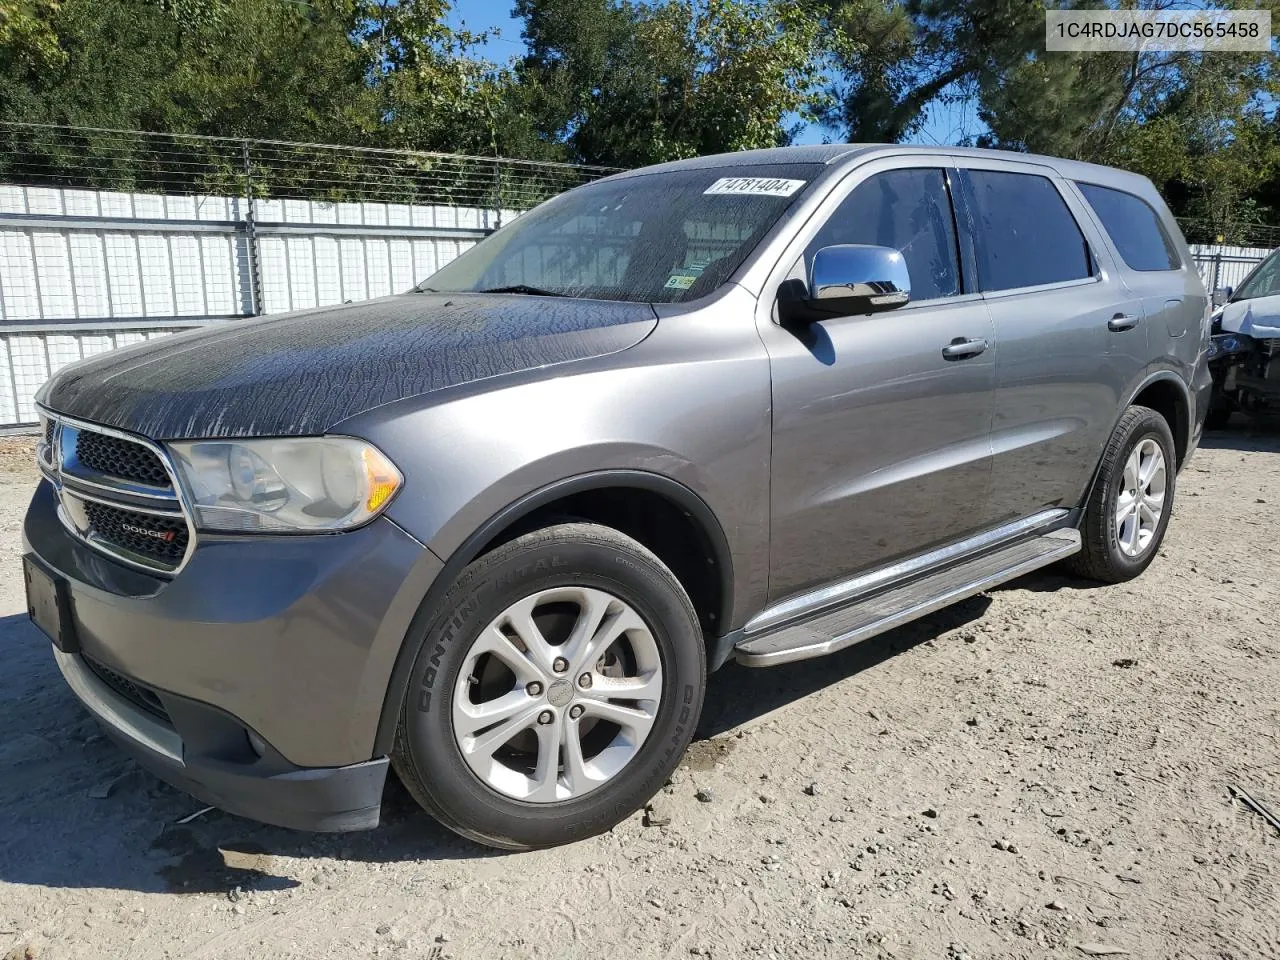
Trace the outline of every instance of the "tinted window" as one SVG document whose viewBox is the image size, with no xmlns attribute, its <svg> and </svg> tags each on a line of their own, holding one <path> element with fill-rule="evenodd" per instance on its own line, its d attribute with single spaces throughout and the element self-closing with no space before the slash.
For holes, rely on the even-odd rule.
<svg viewBox="0 0 1280 960">
<path fill-rule="evenodd" d="M 1077 183 L 1080 189 L 1102 222 L 1124 261 L 1131 269 L 1142 271 L 1161 271 L 1178 269 L 1181 263 L 1173 244 L 1154 210 L 1141 198 L 1122 191 L 1085 183 Z"/>
<path fill-rule="evenodd" d="M 1084 238 L 1063 198 L 1050 180 L 1038 175 L 972 170 L 967 174 L 973 187 L 974 215 L 977 222 L 979 283 L 985 291 L 994 291 L 1081 279 L 1092 275 L 1091 260 Z"/>
<path fill-rule="evenodd" d="M 957 245 L 953 219 L 943 173 L 939 169 L 917 168 L 876 174 L 858 186 L 842 203 L 810 243 L 805 256 L 806 272 L 811 263 L 813 254 L 822 247 L 840 244 L 871 244 L 895 248 L 902 252 L 910 274 L 912 301 L 957 295 L 960 291 Z"/>
<path fill-rule="evenodd" d="M 722 285 L 797 198 L 818 169 L 805 163 L 678 170 L 592 183 L 552 199 L 499 230 L 425 280 L 421 288 L 450 292 L 477 291 L 515 287 L 532 288 L 560 295 L 615 300 L 672 302 L 696 299 Z"/>
</svg>

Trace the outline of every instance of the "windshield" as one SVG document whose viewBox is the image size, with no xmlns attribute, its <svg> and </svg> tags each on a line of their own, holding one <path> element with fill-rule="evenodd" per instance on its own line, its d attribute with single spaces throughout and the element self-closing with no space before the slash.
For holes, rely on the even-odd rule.
<svg viewBox="0 0 1280 960">
<path fill-rule="evenodd" d="M 645 302 L 680 302 L 706 295 L 726 281 L 822 168 L 808 163 L 679 170 L 585 185 L 545 203 L 495 233 L 426 279 L 418 289 L 445 292 L 506 292 Z"/>
<path fill-rule="evenodd" d="M 1232 302 L 1249 299 L 1280 295 L 1280 249 L 1270 255 L 1250 273 L 1231 297 Z"/>
</svg>

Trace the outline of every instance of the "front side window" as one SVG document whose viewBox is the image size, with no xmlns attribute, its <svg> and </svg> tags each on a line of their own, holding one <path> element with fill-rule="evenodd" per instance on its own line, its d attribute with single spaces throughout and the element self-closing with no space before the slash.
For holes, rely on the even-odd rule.
<svg viewBox="0 0 1280 960">
<path fill-rule="evenodd" d="M 1254 269 L 1234 293 L 1230 300 L 1235 301 L 1280 295 L 1280 251 L 1275 251 Z"/>
<path fill-rule="evenodd" d="M 1077 182 L 1079 188 L 1101 221 L 1127 266 L 1138 271 L 1166 271 L 1179 269 L 1181 262 L 1173 243 L 1154 210 L 1146 201 L 1130 193 L 1097 185 Z"/>
<path fill-rule="evenodd" d="M 452 292 L 508 291 L 638 302 L 681 302 L 701 297 L 725 283 L 822 168 L 813 164 L 781 164 L 679 170 L 591 183 L 549 201 L 504 227 L 426 279 L 418 289 Z"/>
<path fill-rule="evenodd" d="M 989 292 L 1085 279 L 1092 275 L 1092 261 L 1083 234 L 1055 185 L 1047 178 L 1039 175 L 970 169 L 967 176 L 972 187 L 972 206 L 978 237 L 978 279 L 983 290 Z"/>
<path fill-rule="evenodd" d="M 806 249 L 805 258 L 806 273 L 816 251 L 822 247 L 841 244 L 869 244 L 896 248 L 902 253 L 910 275 L 912 301 L 922 301 L 958 295 L 961 291 L 959 262 L 954 222 L 943 171 L 935 168 L 907 168 L 873 175 L 854 189 L 820 229 Z"/>
</svg>

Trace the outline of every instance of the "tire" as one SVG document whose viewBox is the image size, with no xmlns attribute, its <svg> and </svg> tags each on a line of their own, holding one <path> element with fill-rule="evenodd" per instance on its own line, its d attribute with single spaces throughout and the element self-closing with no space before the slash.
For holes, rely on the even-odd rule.
<svg viewBox="0 0 1280 960">
<path fill-rule="evenodd" d="M 441 614 L 422 636 L 399 721 L 391 763 L 410 794 L 445 826 L 477 842 L 513 851 L 571 843 L 606 831 L 641 807 L 661 788 L 679 762 L 693 734 L 702 705 L 706 681 L 706 660 L 699 620 L 682 585 L 659 558 L 635 540 L 609 528 L 588 523 L 568 522 L 530 532 L 502 545 L 470 564 L 445 596 Z M 604 610 L 601 629 L 572 628 L 597 609 Z M 624 686 L 659 695 L 657 700 L 614 696 Z M 618 640 L 594 650 L 580 638 L 615 634 Z M 493 727 L 488 711 L 500 709 L 519 713 Z M 585 665 L 564 669 L 570 659 Z"/>
<path fill-rule="evenodd" d="M 1106 583 L 1119 583 L 1133 579 L 1143 572 L 1157 553 L 1172 513 L 1176 476 L 1175 446 L 1169 425 L 1159 413 L 1147 407 L 1131 406 L 1121 417 L 1104 452 L 1098 476 L 1087 504 L 1081 526 L 1082 550 L 1067 562 L 1079 576 Z M 1155 475 L 1149 485 L 1135 484 L 1125 472 L 1135 451 L 1149 452 L 1157 447 L 1163 462 L 1163 481 L 1160 513 L 1155 523 L 1150 523 L 1150 507 L 1145 513 L 1140 509 L 1143 503 L 1154 502 Z M 1118 512 L 1125 503 L 1134 502 L 1128 490 L 1138 488 L 1150 499 L 1138 498 L 1137 527 L 1119 523 Z"/>
</svg>

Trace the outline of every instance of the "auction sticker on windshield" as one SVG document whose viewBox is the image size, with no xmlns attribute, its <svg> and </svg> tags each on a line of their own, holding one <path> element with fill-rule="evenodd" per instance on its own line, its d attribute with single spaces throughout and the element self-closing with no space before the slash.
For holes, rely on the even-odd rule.
<svg viewBox="0 0 1280 960">
<path fill-rule="evenodd" d="M 777 178 L 749 177 L 720 178 L 704 191 L 704 195 L 758 195 L 787 197 L 792 195 L 806 183 L 802 180 Z"/>
</svg>

